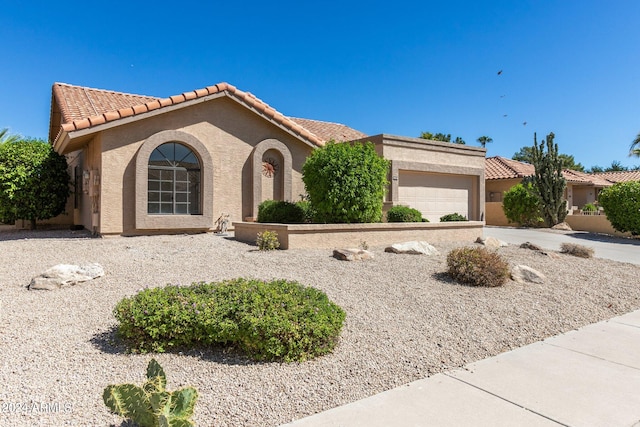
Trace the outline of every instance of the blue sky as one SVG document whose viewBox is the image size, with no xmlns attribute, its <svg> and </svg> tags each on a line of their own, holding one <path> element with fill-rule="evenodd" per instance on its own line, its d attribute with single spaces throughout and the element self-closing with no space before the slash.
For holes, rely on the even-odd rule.
<svg viewBox="0 0 640 427">
<path fill-rule="evenodd" d="M 176 2 L 112 2 L 6 2 L 0 15 L 0 37 L 4 62 L 0 84 L 0 127 L 22 135 L 45 138 L 48 132 L 51 86 L 55 82 L 154 96 L 168 96 L 226 81 L 259 97 L 285 115 L 343 123 L 371 135 L 382 133 L 416 137 L 423 131 L 449 133 L 473 146 L 482 134 L 493 138 L 486 155 L 510 157 L 522 147 L 532 145 L 534 131 L 541 138 L 554 131 L 561 152 L 573 155 L 583 166 L 607 166 L 616 160 L 627 166 L 640 165 L 640 159 L 628 157 L 629 145 L 640 130 L 640 2 L 635 0 L 493 1 L 332 1 L 316 2 L 270 1 L 201 2 L 188 0 Z"/>
</svg>

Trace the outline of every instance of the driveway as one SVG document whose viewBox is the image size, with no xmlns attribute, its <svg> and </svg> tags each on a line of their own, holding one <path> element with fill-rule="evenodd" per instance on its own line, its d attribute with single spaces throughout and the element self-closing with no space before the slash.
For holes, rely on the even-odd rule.
<svg viewBox="0 0 640 427">
<path fill-rule="evenodd" d="M 497 238 L 511 244 L 520 244 L 528 241 L 548 250 L 560 250 L 561 242 L 573 243 L 591 247 L 595 250 L 595 257 L 604 258 L 622 262 L 626 262 L 640 265 L 640 239 L 629 239 L 579 231 L 565 231 L 546 229 L 531 229 L 508 227 L 485 226 L 484 231 L 484 236 Z"/>
</svg>

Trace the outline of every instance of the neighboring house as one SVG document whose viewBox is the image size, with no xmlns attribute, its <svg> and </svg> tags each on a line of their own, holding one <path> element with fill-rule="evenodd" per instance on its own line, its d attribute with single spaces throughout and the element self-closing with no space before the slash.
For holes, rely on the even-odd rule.
<svg viewBox="0 0 640 427">
<path fill-rule="evenodd" d="M 56 83 L 52 88 L 50 138 L 56 151 L 66 155 L 74 175 L 75 189 L 69 203 L 69 223 L 80 225 L 98 234 L 142 234 L 184 231 L 206 231 L 214 228 L 216 219 L 222 214 L 229 214 L 231 221 L 254 220 L 259 203 L 268 199 L 297 201 L 305 191 L 302 179 L 302 166 L 310 153 L 330 140 L 343 141 L 372 141 L 379 154 L 392 161 L 386 205 L 405 204 L 418 208 L 432 221 L 443 214 L 458 212 L 473 220 L 484 219 L 484 149 L 387 135 L 370 136 L 341 124 L 285 116 L 251 94 L 224 83 L 166 98 L 148 97 Z"/>
<path fill-rule="evenodd" d="M 533 165 L 497 156 L 485 159 L 485 174 L 486 208 L 487 217 L 485 222 L 489 225 L 506 225 L 508 222 L 502 209 L 503 194 L 513 186 L 521 182 L 523 178 L 535 175 L 535 169 Z M 578 211 L 586 204 L 596 202 L 598 194 L 604 187 L 612 186 L 611 182 L 599 176 L 573 170 L 565 169 L 563 175 L 567 182 L 567 187 L 565 191 L 565 196 L 570 215 Z"/>
</svg>

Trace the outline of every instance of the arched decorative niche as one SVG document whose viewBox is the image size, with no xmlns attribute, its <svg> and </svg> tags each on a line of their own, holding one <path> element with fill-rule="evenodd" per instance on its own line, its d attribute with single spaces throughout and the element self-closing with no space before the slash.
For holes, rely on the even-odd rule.
<svg viewBox="0 0 640 427">
<path fill-rule="evenodd" d="M 213 163 L 208 150 L 196 137 L 183 131 L 168 130 L 156 133 L 145 140 L 138 152 L 136 158 L 136 181 L 135 192 L 136 208 L 135 223 L 136 229 L 156 229 L 160 230 L 175 229 L 207 229 L 213 227 Z M 158 159 L 170 157 L 169 148 L 178 149 L 179 153 L 173 156 L 182 157 L 190 152 L 194 155 L 187 159 L 192 163 L 197 162 L 200 169 L 198 194 L 199 198 L 191 208 L 186 210 L 180 207 L 172 212 L 159 212 L 152 208 L 149 202 L 149 195 L 155 196 L 155 192 L 149 189 L 150 180 L 149 170 L 153 171 L 154 166 L 158 166 Z M 167 170 L 172 171 L 171 160 L 167 159 Z M 174 169 L 182 165 L 174 162 Z M 156 179 L 151 179 L 153 186 Z"/>
<path fill-rule="evenodd" d="M 267 199 L 282 200 L 292 200 L 292 156 L 287 146 L 283 143 L 275 139 L 266 139 L 257 144 L 252 155 L 253 200 L 252 217 L 256 219 L 258 211 L 258 206 L 262 201 Z"/>
</svg>

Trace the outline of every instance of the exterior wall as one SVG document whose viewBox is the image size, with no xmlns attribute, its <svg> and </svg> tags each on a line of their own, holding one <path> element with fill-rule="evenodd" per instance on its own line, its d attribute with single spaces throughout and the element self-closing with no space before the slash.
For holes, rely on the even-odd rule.
<svg viewBox="0 0 640 427">
<path fill-rule="evenodd" d="M 145 143 L 155 135 L 165 131 L 183 132 L 201 143 L 207 153 L 196 153 L 202 158 L 204 154 L 210 157 L 212 166 L 210 187 L 212 191 L 210 206 L 203 206 L 203 211 L 210 210 L 211 216 L 206 218 L 206 227 L 199 223 L 194 227 L 189 216 L 180 215 L 185 221 L 180 229 L 211 229 L 214 225 L 214 220 L 222 213 L 230 214 L 231 221 L 253 216 L 253 189 L 257 186 L 262 189 L 262 183 L 254 183 L 252 155 L 256 146 L 264 140 L 276 140 L 290 152 L 290 193 L 292 198 L 305 191 L 301 176 L 302 164 L 312 149 L 294 137 L 230 99 L 224 97 L 119 126 L 103 131 L 100 137 L 102 144 L 101 167 L 101 222 L 99 232 L 103 234 L 137 234 L 157 229 L 175 228 L 174 221 L 162 221 L 172 215 L 157 215 L 155 227 L 152 221 L 141 230 L 136 225 L 136 204 L 141 202 L 136 192 L 136 181 L 146 181 L 146 168 L 144 176 L 136 174 L 136 157 Z M 143 199 L 146 206 L 146 191 Z"/>
<path fill-rule="evenodd" d="M 429 174 L 459 176 L 469 176 L 472 182 L 472 188 L 468 211 L 470 220 L 484 220 L 485 191 L 484 166 L 486 150 L 480 148 L 427 140 L 382 134 L 365 138 L 359 141 L 370 141 L 375 144 L 376 151 L 385 158 L 391 161 L 391 169 L 389 178 L 390 184 L 384 201 L 399 205 L 399 197 L 400 171 L 422 172 Z"/>
<path fill-rule="evenodd" d="M 234 236 L 236 240 L 254 244 L 256 240 L 256 234 L 266 230 L 275 231 L 278 235 L 281 249 L 296 249 L 317 248 L 333 249 L 338 248 L 359 247 L 362 241 L 366 241 L 369 246 L 385 246 L 400 242 L 416 240 L 423 240 L 432 243 L 455 241 L 465 241 L 472 242 L 483 235 L 483 229 L 484 223 L 479 221 L 462 222 L 430 223 L 389 223 L 359 224 L 297 224 L 293 225 L 281 224 L 253 223 L 244 222 L 240 223 L 234 223 Z"/>
<path fill-rule="evenodd" d="M 503 198 L 503 193 L 508 190 L 515 185 L 521 183 L 522 179 L 520 178 L 515 178 L 513 179 L 487 180 L 485 184 L 486 200 L 488 202 L 502 202 Z"/>
<path fill-rule="evenodd" d="M 605 215 L 569 215 L 565 220 L 573 230 L 580 231 L 585 231 L 604 234 L 628 237 L 630 237 L 632 233 L 621 233 L 615 230 Z"/>
<path fill-rule="evenodd" d="M 502 202 L 486 202 L 485 205 L 486 221 L 486 225 L 499 226 L 509 226 L 518 225 L 509 222 L 504 213 L 503 206 Z"/>
</svg>

